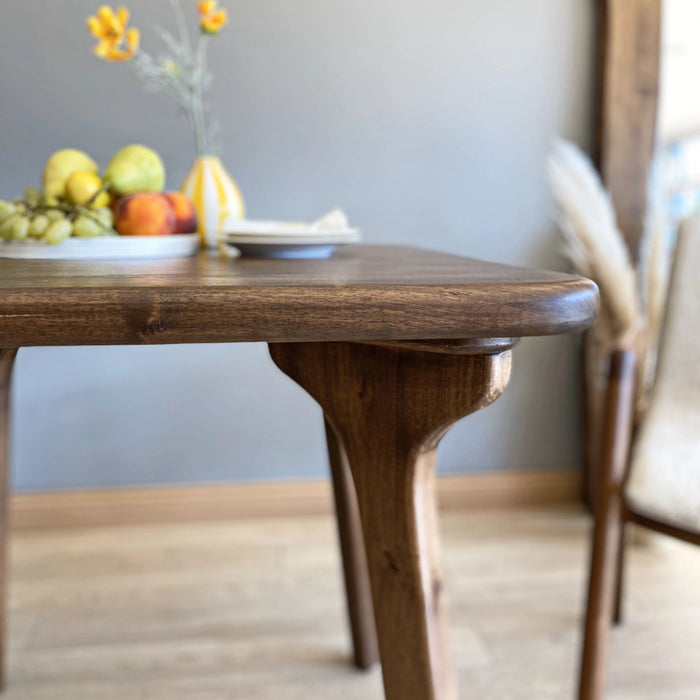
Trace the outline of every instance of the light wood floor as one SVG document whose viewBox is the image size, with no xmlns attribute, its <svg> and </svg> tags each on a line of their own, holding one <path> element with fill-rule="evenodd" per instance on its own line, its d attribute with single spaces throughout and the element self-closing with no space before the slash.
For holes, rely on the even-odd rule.
<svg viewBox="0 0 700 700">
<path fill-rule="evenodd" d="M 348 645 L 333 522 L 325 517 L 177 524 L 21 533 L 13 538 L 11 553 L 9 687 L 6 700 L 158 699 L 315 700 L 369 700 L 381 698 L 380 672 L 360 673 L 347 667 Z M 588 522 L 578 509 L 550 508 L 533 511 L 492 511 L 446 515 L 443 519 L 447 584 L 451 596 L 452 636 L 462 700 L 566 700 L 573 698 Z M 700 551 L 665 539 L 631 551 L 627 624 L 613 634 L 609 700 L 698 700 L 700 696 Z"/>
</svg>

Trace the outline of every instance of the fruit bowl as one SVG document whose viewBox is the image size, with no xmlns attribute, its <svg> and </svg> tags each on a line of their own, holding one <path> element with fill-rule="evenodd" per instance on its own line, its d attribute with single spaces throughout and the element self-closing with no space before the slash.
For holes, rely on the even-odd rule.
<svg viewBox="0 0 700 700">
<path fill-rule="evenodd" d="M 0 258 L 39 260 L 146 260 L 188 257 L 196 254 L 200 247 L 200 236 L 196 233 L 158 236 L 111 236 L 92 238 L 70 238 L 57 245 L 48 245 L 41 241 L 34 240 L 14 241 L 0 241 Z"/>
<path fill-rule="evenodd" d="M 97 163 L 87 154 L 75 149 L 62 149 L 52 154 L 45 165 L 42 177 L 42 189 L 27 188 L 23 196 L 8 201 L 0 199 L 0 258 L 47 260 L 158 259 L 190 256 L 196 253 L 200 244 L 197 214 L 193 204 L 183 193 L 164 191 L 166 176 L 162 159 L 154 150 L 139 144 L 132 144 L 114 153 L 102 176 Z"/>
</svg>

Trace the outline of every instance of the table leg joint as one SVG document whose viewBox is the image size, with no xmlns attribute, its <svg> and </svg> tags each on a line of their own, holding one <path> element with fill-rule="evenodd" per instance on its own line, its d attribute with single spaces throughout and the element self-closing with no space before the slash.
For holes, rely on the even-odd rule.
<svg viewBox="0 0 700 700">
<path fill-rule="evenodd" d="M 510 376 L 510 353 L 475 355 L 423 352 L 418 349 L 336 342 L 330 343 L 270 344 L 270 352 L 277 366 L 307 391 L 321 406 L 346 456 L 355 487 L 366 549 L 386 696 L 390 700 L 454 700 L 457 696 L 445 631 L 446 606 L 440 558 L 435 499 L 435 468 L 437 444 L 455 421 L 491 403 L 502 393 Z"/>
</svg>

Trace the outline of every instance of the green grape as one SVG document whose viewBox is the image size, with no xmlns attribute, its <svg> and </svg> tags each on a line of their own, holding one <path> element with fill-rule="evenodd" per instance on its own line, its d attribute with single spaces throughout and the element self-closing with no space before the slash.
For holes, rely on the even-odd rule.
<svg viewBox="0 0 700 700">
<path fill-rule="evenodd" d="M 0 201 L 0 222 L 4 221 L 17 211 L 17 206 L 10 202 L 4 201 Z"/>
<path fill-rule="evenodd" d="M 92 213 L 103 225 L 105 228 L 109 229 L 113 226 L 114 220 L 114 215 L 111 209 L 106 207 L 95 209 Z"/>
<path fill-rule="evenodd" d="M 91 217 L 86 215 L 80 215 L 73 221 L 73 232 L 75 236 L 88 238 L 101 236 L 105 234 L 106 230 L 100 223 Z"/>
<path fill-rule="evenodd" d="M 30 225 L 28 235 L 33 238 L 41 238 L 45 233 L 50 223 L 49 219 L 46 215 L 40 214 L 34 217 Z"/>
<path fill-rule="evenodd" d="M 46 215 L 50 222 L 61 221 L 65 219 L 65 215 L 62 211 L 55 209 L 51 209 L 46 212 Z"/>
<path fill-rule="evenodd" d="M 71 222 L 65 219 L 54 221 L 50 224 L 45 234 L 44 239 L 48 244 L 53 245 L 63 242 L 71 236 L 73 228 Z"/>
<path fill-rule="evenodd" d="M 26 188 L 24 195 L 24 201 L 32 207 L 36 207 L 40 203 L 41 199 L 41 194 L 38 189 L 34 188 Z"/>
<path fill-rule="evenodd" d="M 14 214 L 4 220 L 0 225 L 0 238 L 6 240 L 10 240 L 13 236 L 13 228 L 14 222 L 22 215 L 18 214 Z"/>
<path fill-rule="evenodd" d="M 19 215 L 13 219 L 11 229 L 12 237 L 16 240 L 24 240 L 27 238 L 30 222 L 28 217 Z"/>
</svg>

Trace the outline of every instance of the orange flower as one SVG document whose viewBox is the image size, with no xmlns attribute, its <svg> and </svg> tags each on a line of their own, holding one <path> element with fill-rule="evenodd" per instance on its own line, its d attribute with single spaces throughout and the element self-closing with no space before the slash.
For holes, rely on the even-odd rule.
<svg viewBox="0 0 700 700">
<path fill-rule="evenodd" d="M 209 34 L 218 34 L 228 21 L 228 15 L 226 10 L 222 9 L 217 9 L 218 0 L 200 0 L 197 4 L 198 10 L 200 17 L 200 27 L 203 32 Z"/>
<path fill-rule="evenodd" d="M 140 41 L 140 33 L 138 29 L 134 28 L 127 29 L 129 18 L 129 10 L 120 6 L 116 12 L 107 5 L 102 5 L 94 16 L 87 18 L 87 27 L 90 33 L 99 41 L 93 50 L 96 56 L 110 62 L 126 61 L 132 58 L 138 50 Z"/>
</svg>

